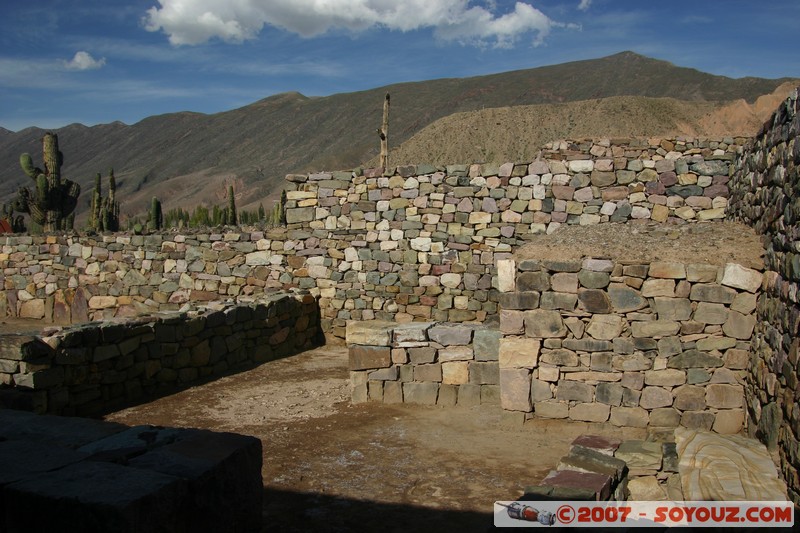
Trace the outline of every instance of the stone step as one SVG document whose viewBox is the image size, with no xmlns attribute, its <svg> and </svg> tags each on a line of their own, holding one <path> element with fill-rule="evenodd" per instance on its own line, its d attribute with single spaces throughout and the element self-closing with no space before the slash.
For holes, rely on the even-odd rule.
<svg viewBox="0 0 800 533">
<path fill-rule="evenodd" d="M 612 480 L 610 476 L 602 474 L 587 472 L 581 472 L 569 470 L 562 470 L 558 471 L 551 471 L 540 484 L 556 487 L 578 489 L 586 489 L 590 490 L 594 493 L 596 501 L 604 501 L 610 499 Z"/>
<path fill-rule="evenodd" d="M 557 467 L 557 470 L 571 470 L 581 472 L 590 472 L 602 474 L 611 477 L 614 487 L 627 473 L 628 469 L 626 463 L 622 460 L 609 456 L 589 448 L 578 445 L 572 447 L 568 455 L 562 457 Z"/>
</svg>

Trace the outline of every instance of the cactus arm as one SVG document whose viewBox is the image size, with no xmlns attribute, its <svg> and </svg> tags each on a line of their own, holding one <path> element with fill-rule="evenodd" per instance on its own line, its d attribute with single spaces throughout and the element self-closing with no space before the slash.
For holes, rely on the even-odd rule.
<svg viewBox="0 0 800 533">
<path fill-rule="evenodd" d="M 43 173 L 42 170 L 34 166 L 32 158 L 29 153 L 24 153 L 20 155 L 20 164 L 23 170 L 28 177 L 35 180 L 38 175 Z"/>
</svg>

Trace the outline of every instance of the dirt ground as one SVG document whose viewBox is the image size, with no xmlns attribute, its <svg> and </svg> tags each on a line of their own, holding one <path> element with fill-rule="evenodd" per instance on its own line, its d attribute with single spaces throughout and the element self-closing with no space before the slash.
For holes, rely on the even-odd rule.
<svg viewBox="0 0 800 533">
<path fill-rule="evenodd" d="M 704 263 L 722 266 L 730 262 L 737 263 L 749 268 L 763 269 L 764 248 L 759 237 L 751 227 L 736 222 L 720 221 L 678 225 L 666 225 L 655 223 L 620 223 L 585 226 L 562 226 L 551 235 L 539 235 L 514 252 L 517 259 L 543 259 L 576 260 L 586 256 L 596 258 L 610 258 L 624 262 L 676 261 L 686 263 Z"/>
<path fill-rule="evenodd" d="M 552 469 L 577 435 L 589 433 L 643 439 L 641 430 L 625 430 L 609 425 L 561 421 L 530 421 L 523 426 L 503 423 L 499 406 L 460 408 L 350 403 L 346 351 L 345 347 L 324 347 L 231 376 L 107 416 L 108 420 L 125 423 L 206 428 L 252 435 L 263 441 L 264 531 L 336 531 L 387 530 L 485 531 L 491 527 L 493 501 L 518 498 L 525 486 L 536 483 Z"/>
</svg>

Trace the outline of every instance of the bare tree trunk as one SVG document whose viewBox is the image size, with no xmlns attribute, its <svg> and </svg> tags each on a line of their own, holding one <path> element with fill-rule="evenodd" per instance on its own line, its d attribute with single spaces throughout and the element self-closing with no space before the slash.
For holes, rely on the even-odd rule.
<svg viewBox="0 0 800 533">
<path fill-rule="evenodd" d="M 378 131 L 381 140 L 380 151 L 380 167 L 386 171 L 388 164 L 389 149 L 388 148 L 388 133 L 389 117 L 390 95 L 386 93 L 383 109 L 383 117 L 382 126 Z"/>
</svg>

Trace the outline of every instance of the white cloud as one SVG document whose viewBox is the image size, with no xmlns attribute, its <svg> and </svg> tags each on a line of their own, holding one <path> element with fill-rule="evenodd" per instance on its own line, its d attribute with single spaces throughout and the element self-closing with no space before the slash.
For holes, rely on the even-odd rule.
<svg viewBox="0 0 800 533">
<path fill-rule="evenodd" d="M 581 0 L 579 6 L 578 5 L 578 10 L 584 11 L 588 10 L 592 2 L 592 0 Z"/>
<path fill-rule="evenodd" d="M 142 21 L 148 31 L 164 31 L 173 45 L 197 45 L 215 38 L 228 42 L 236 43 L 255 38 L 264 26 L 272 26 L 306 37 L 312 37 L 335 29 L 357 31 L 374 28 L 402 31 L 433 29 L 438 38 L 472 44 L 494 44 L 502 47 L 511 45 L 523 35 L 532 34 L 534 43 L 540 43 L 547 35 L 552 27 L 562 27 L 566 25 L 551 20 L 542 12 L 525 2 L 516 2 L 514 10 L 506 13 L 497 13 L 495 1 L 484 2 L 484 6 L 473 5 L 467 0 L 178 0 L 158 0 L 161 7 L 151 7 Z"/>
<path fill-rule="evenodd" d="M 77 51 L 72 60 L 63 62 L 66 68 L 74 70 L 87 70 L 98 69 L 104 66 L 106 62 L 105 57 L 98 60 L 94 59 L 87 51 Z"/>
</svg>

